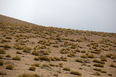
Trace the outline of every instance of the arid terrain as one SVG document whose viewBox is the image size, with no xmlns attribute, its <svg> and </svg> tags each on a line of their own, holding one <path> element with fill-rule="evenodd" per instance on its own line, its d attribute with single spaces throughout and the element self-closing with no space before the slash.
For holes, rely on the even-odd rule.
<svg viewBox="0 0 116 77">
<path fill-rule="evenodd" d="M 0 16 L 0 77 L 116 77 L 116 33 L 108 33 L 102 32 L 88 31 L 69 29 L 51 27 L 47 27 L 30 23 L 12 18 L 1 15 Z"/>
</svg>

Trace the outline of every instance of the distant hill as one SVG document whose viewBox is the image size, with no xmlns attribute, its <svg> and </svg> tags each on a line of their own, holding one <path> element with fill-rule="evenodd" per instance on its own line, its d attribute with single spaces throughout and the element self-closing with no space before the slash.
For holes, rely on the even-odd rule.
<svg viewBox="0 0 116 77">
<path fill-rule="evenodd" d="M 33 24 L 34 23 L 26 22 L 26 21 L 23 21 L 15 18 L 9 17 L 8 16 L 0 15 L 0 22 L 5 22 L 5 23 L 17 23 L 17 24 Z M 35 24 L 34 25 L 35 25 Z"/>
</svg>

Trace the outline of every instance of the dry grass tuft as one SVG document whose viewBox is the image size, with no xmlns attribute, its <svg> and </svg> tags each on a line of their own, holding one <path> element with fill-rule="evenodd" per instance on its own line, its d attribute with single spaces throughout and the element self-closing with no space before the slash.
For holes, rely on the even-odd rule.
<svg viewBox="0 0 116 77">
<path fill-rule="evenodd" d="M 48 57 L 44 56 L 39 56 L 39 59 L 42 60 L 46 61 L 50 61 L 52 60 Z"/>
<path fill-rule="evenodd" d="M 107 74 L 110 76 L 112 76 L 112 74 Z"/>
<path fill-rule="evenodd" d="M 16 55 L 16 56 L 11 59 L 14 60 L 20 61 L 22 59 L 20 57 Z"/>
<path fill-rule="evenodd" d="M 5 54 L 7 52 L 5 50 L 0 48 L 0 54 Z"/>
<path fill-rule="evenodd" d="M 25 47 L 23 50 L 23 52 L 30 53 L 31 49 L 30 47 Z"/>
<path fill-rule="evenodd" d="M 63 70 L 68 71 L 70 71 L 70 68 L 66 67 L 64 67 Z"/>
<path fill-rule="evenodd" d="M 106 63 L 101 61 L 100 60 L 94 59 L 93 59 L 93 62 L 104 64 Z"/>
<path fill-rule="evenodd" d="M 84 63 L 82 60 L 78 59 L 76 59 L 76 62 Z"/>
<path fill-rule="evenodd" d="M 17 54 L 23 54 L 19 51 L 16 51 Z"/>
<path fill-rule="evenodd" d="M 33 55 L 39 56 L 39 53 L 37 51 L 33 50 L 32 52 L 32 56 Z"/>
<path fill-rule="evenodd" d="M 75 57 L 75 54 L 74 53 L 70 53 L 66 56 L 71 57 Z"/>
<path fill-rule="evenodd" d="M 41 77 L 37 74 L 34 74 L 28 73 L 24 73 L 18 76 L 19 77 Z"/>
<path fill-rule="evenodd" d="M 105 67 L 103 66 L 105 65 L 101 64 L 97 63 L 99 64 L 93 64 L 93 66 L 100 67 Z"/>
<path fill-rule="evenodd" d="M 32 66 L 40 67 L 40 64 L 42 63 L 36 63 L 32 64 Z"/>
<path fill-rule="evenodd" d="M 14 65 L 10 64 L 7 64 L 6 67 L 6 69 L 13 70 L 14 69 Z"/>
<path fill-rule="evenodd" d="M 5 56 L 7 57 L 11 57 L 9 53 L 8 55 Z"/>
<path fill-rule="evenodd" d="M 3 66 L 4 62 L 5 61 L 0 61 L 0 66 Z"/>
<path fill-rule="evenodd" d="M 3 59 L 3 57 L 4 56 L 0 55 L 0 59 Z"/>
<path fill-rule="evenodd" d="M 35 69 L 35 66 L 32 66 L 28 68 L 30 69 L 28 70 L 35 71 L 36 67 Z"/>
<path fill-rule="evenodd" d="M 82 74 L 80 72 L 76 71 L 71 71 L 70 74 L 77 75 L 81 76 Z"/>
</svg>

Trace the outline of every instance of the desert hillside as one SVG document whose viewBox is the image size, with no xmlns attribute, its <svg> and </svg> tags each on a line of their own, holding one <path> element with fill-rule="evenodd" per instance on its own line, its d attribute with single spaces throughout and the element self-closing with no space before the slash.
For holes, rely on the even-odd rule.
<svg viewBox="0 0 116 77">
<path fill-rule="evenodd" d="M 48 27 L 37 25 L 19 20 L 1 15 L 0 16 L 0 77 L 116 77 L 116 33 L 108 33 L 102 32 L 88 31 L 69 29 L 51 27 Z"/>
</svg>

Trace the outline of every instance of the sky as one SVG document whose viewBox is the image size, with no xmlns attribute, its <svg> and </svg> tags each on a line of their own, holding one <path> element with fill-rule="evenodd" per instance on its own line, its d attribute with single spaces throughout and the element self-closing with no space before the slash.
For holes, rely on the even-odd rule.
<svg viewBox="0 0 116 77">
<path fill-rule="evenodd" d="M 33 23 L 40 25 L 47 26 L 51 26 L 55 27 L 73 29 L 84 30 L 106 32 L 111 32 L 116 33 L 116 0 L 0 0 L 0 14 L 8 16 L 22 20 Z"/>
</svg>

